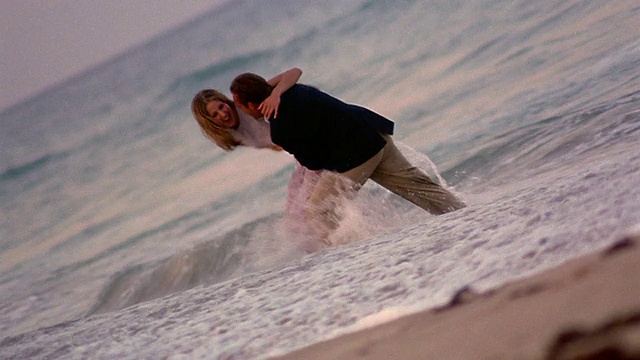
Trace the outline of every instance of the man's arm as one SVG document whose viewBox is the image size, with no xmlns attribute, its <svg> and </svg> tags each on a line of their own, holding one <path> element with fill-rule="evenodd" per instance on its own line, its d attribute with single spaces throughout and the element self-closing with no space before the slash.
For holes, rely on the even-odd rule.
<svg viewBox="0 0 640 360">
<path fill-rule="evenodd" d="M 270 96 L 263 101 L 258 108 L 262 113 L 266 119 L 270 119 L 272 114 L 275 119 L 277 116 L 277 112 L 280 102 L 280 95 L 296 84 L 302 74 L 302 70 L 296 67 L 279 74 L 267 81 L 270 85 L 274 87 Z"/>
</svg>

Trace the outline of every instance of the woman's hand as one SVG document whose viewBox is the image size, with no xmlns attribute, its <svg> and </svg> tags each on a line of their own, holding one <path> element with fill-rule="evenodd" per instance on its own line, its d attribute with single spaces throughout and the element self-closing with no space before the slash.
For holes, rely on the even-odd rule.
<svg viewBox="0 0 640 360">
<path fill-rule="evenodd" d="M 273 88 L 271 95 L 264 100 L 259 106 L 258 108 L 265 117 L 268 121 L 273 114 L 273 118 L 277 118 L 278 114 L 278 110 L 280 103 L 280 95 L 296 84 L 302 74 L 302 70 L 296 67 L 294 67 L 278 75 L 267 81 Z"/>
<path fill-rule="evenodd" d="M 272 114 L 273 118 L 277 118 L 278 113 L 278 109 L 280 102 L 280 95 L 272 91 L 272 94 L 268 97 L 260 104 L 258 108 L 267 120 L 271 119 Z"/>
</svg>

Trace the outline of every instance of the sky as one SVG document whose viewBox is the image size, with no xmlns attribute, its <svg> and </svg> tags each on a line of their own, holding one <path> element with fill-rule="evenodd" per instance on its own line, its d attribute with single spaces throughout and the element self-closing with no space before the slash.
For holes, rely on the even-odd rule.
<svg viewBox="0 0 640 360">
<path fill-rule="evenodd" d="M 88 69 L 183 23 L 229 0 L 1 0 L 0 8 L 0 111 L 29 98 L 41 91 Z"/>
</svg>

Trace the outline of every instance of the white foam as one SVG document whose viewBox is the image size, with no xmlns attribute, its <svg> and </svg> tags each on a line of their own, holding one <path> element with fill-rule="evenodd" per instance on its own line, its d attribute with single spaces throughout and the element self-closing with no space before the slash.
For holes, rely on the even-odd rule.
<svg viewBox="0 0 640 360">
<path fill-rule="evenodd" d="M 211 286 L 204 286 L 112 313 L 92 317 L 44 331 L 29 333 L 0 348 L 0 355 L 35 349 L 50 354 L 66 344 L 75 346 L 70 357 L 127 358 L 199 356 L 257 359 L 289 351 L 320 341 L 389 322 L 409 314 L 445 303 L 461 287 L 470 285 L 481 291 L 508 281 L 561 263 L 609 244 L 625 232 L 637 233 L 640 210 L 640 193 L 634 183 L 640 169 L 627 166 L 629 159 L 637 159 L 638 155 L 610 153 L 605 162 L 586 158 L 575 168 L 568 166 L 556 172 L 553 181 L 545 181 L 545 176 L 529 179 L 494 193 L 494 198 L 458 211 L 366 239 L 335 247 L 263 271 Z"/>
</svg>

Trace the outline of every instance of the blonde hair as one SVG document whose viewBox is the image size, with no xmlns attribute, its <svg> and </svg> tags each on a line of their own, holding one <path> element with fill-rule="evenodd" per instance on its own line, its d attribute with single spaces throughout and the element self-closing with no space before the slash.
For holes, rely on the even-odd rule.
<svg viewBox="0 0 640 360">
<path fill-rule="evenodd" d="M 236 109 L 233 101 L 223 94 L 218 91 L 211 89 L 204 89 L 197 93 L 194 97 L 191 104 L 192 114 L 199 125 L 203 134 L 221 148 L 226 151 L 231 151 L 241 143 L 232 137 L 229 129 L 216 124 L 208 113 L 206 107 L 209 102 L 216 100 L 228 104 L 232 109 Z"/>
</svg>

